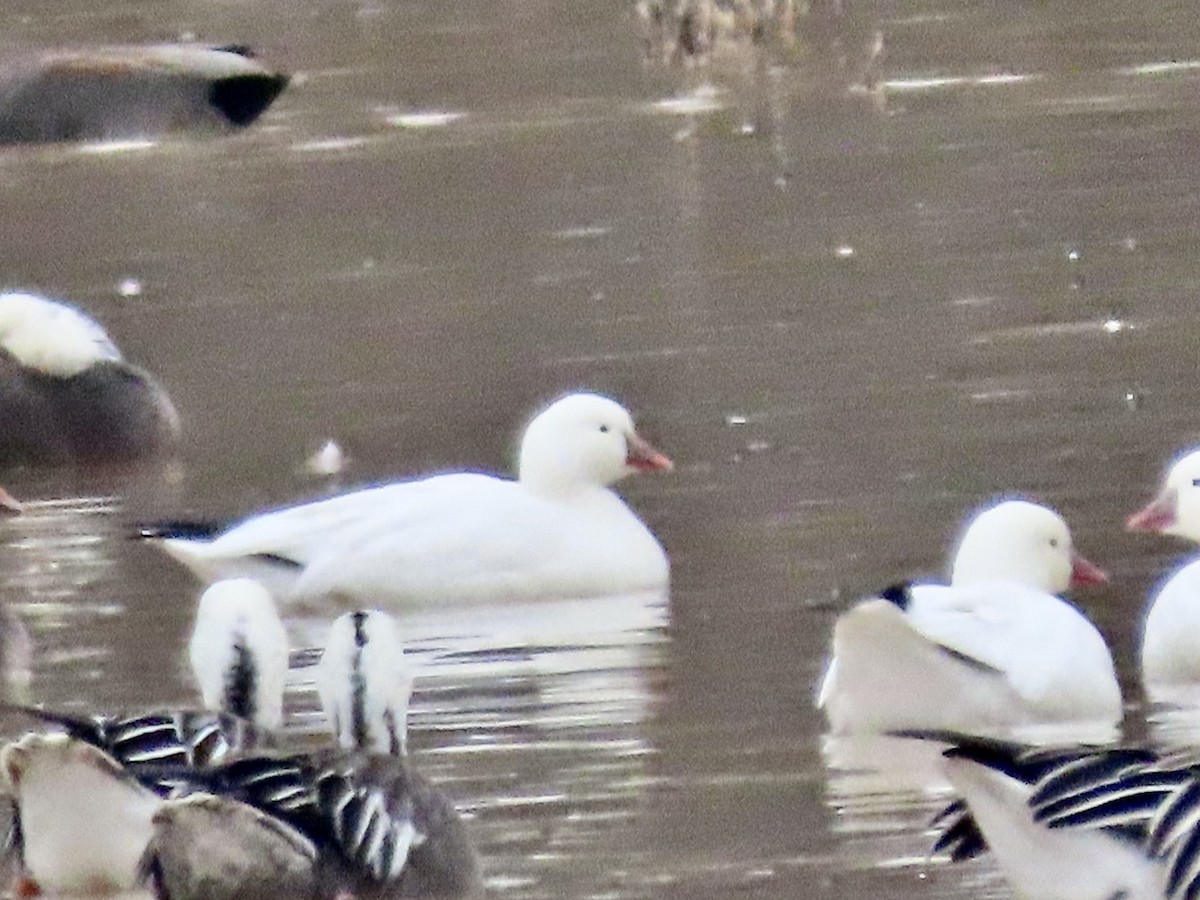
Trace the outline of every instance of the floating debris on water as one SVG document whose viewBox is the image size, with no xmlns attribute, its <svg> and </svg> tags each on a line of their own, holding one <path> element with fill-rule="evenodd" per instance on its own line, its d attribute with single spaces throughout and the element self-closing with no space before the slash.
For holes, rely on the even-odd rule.
<svg viewBox="0 0 1200 900">
<path fill-rule="evenodd" d="M 320 476 L 330 476 L 338 474 L 344 470 L 346 463 L 346 455 L 340 446 L 332 439 L 327 439 L 322 446 L 309 457 L 305 464 L 305 468 L 309 473 Z"/>
<path fill-rule="evenodd" d="M 119 282 L 116 289 L 119 296 L 126 298 L 140 296 L 143 290 L 142 282 L 138 279 L 134 278 L 125 278 Z"/>
<path fill-rule="evenodd" d="M 385 117 L 386 123 L 399 127 L 413 129 L 445 127 L 466 117 L 466 112 L 430 110 L 391 114 Z"/>
</svg>

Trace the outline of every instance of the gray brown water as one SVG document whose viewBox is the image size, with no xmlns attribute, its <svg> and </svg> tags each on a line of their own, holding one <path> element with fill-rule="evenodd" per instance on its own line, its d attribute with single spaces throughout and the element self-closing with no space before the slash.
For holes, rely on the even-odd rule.
<svg viewBox="0 0 1200 900">
<path fill-rule="evenodd" d="M 859 2 L 838 18 L 816 3 L 794 47 L 716 54 L 707 68 L 663 66 L 624 0 L 135 2 L 8 3 L 0 13 L 5 49 L 178 38 L 247 43 L 299 78 L 254 128 L 230 138 L 105 148 L 65 146 L 0 149 L 0 280 L 79 301 L 103 321 L 130 358 L 158 373 L 182 412 L 187 437 L 177 462 L 130 471 L 17 471 L 2 480 L 31 510 L 0 525 L 3 597 L 30 620 L 38 646 L 33 697 L 51 704 L 115 710 L 191 697 L 180 657 L 197 589 L 179 568 L 124 536 L 137 518 L 186 514 L 229 517 L 332 489 L 301 471 L 305 456 L 331 436 L 351 454 L 341 486 L 460 466 L 507 469 L 518 426 L 543 401 L 580 385 L 618 395 L 679 467 L 671 476 L 630 480 L 624 492 L 668 546 L 674 568 L 668 627 L 635 599 L 614 603 L 610 632 L 594 646 L 542 648 L 534 635 L 505 655 L 443 654 L 417 684 L 414 744 L 419 763 L 466 807 L 497 897 L 980 897 L 1004 894 L 990 867 L 928 864 L 921 827 L 936 803 L 922 793 L 852 789 L 825 768 L 812 696 L 836 612 L 896 577 L 938 572 L 960 516 L 997 493 L 1026 492 L 1060 508 L 1074 527 L 1078 546 L 1113 574 L 1112 585 L 1077 598 L 1114 644 L 1136 734 L 1143 712 L 1130 661 L 1148 585 L 1187 548 L 1121 532 L 1122 519 L 1148 497 L 1167 457 L 1200 437 L 1195 407 L 1200 171 L 1200 21 L 1186 5 L 1157 2 Z"/>
</svg>

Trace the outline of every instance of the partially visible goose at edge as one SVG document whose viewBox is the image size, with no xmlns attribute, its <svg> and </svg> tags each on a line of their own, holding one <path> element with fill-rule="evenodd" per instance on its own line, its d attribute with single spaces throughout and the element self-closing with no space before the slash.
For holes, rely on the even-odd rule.
<svg viewBox="0 0 1200 900">
<path fill-rule="evenodd" d="M 1074 551 L 1068 526 L 1054 510 L 1026 501 L 1010 500 L 985 508 L 967 524 L 953 559 L 951 585 L 900 584 L 860 603 L 839 617 L 834 628 L 833 654 L 817 696 L 835 733 L 878 732 L 902 728 L 996 728 L 1077 721 L 1111 728 L 1122 716 L 1121 697 L 1109 648 L 1095 626 L 1077 609 L 1056 595 L 1069 587 L 1105 581 L 1108 576 Z"/>
<path fill-rule="evenodd" d="M 1200 559 L 1182 566 L 1165 578 L 1154 591 L 1143 624 L 1140 657 L 1143 683 L 1152 699 L 1168 701 L 1200 701 Z M 1200 542 L 1200 451 L 1191 451 L 1180 457 L 1170 468 L 1156 497 L 1126 521 L 1127 530 L 1176 536 L 1194 542 Z"/>
<path fill-rule="evenodd" d="M 410 682 L 394 620 L 380 611 L 357 611 L 341 616 L 332 626 L 316 676 L 320 698 L 339 747 L 307 754 L 245 756 L 211 770 L 193 773 L 200 794 L 166 802 L 155 818 L 156 832 L 144 862 L 157 896 L 174 900 L 239 900 L 263 896 L 390 898 L 396 897 L 453 898 L 478 895 L 482 890 L 478 859 L 452 801 L 413 770 L 403 753 Z"/>
<path fill-rule="evenodd" d="M 121 353 L 99 324 L 73 305 L 35 294 L 0 291 L 0 423 L 0 465 L 69 461 L 100 462 L 127 460 L 168 449 L 176 442 L 180 428 L 179 415 L 166 392 L 149 372 L 124 360 Z"/>
<path fill-rule="evenodd" d="M 0 61 L 0 143 L 150 138 L 186 130 L 217 132 L 244 127 L 255 121 L 286 87 L 289 77 L 266 68 L 243 47 L 214 48 L 198 45 L 166 44 L 139 46 L 121 46 L 51 51 Z"/>
<path fill-rule="evenodd" d="M 202 597 L 190 649 L 196 676 L 209 709 L 170 709 L 123 717 L 65 715 L 29 707 L 16 707 L 60 732 L 28 734 L 0 749 L 0 774 L 18 811 L 15 844 L 21 867 L 18 896 L 38 892 L 79 893 L 129 890 L 138 884 L 141 860 L 152 833 L 152 818 L 164 796 L 175 786 L 175 771 L 211 765 L 269 742 L 282 717 L 282 694 L 288 659 L 286 635 L 271 600 L 260 585 L 245 580 L 214 584 Z"/>
<path fill-rule="evenodd" d="M 955 733 L 927 733 L 916 736 L 949 744 L 944 761 L 945 775 L 962 798 L 946 808 L 935 823 L 939 832 L 934 849 L 958 862 L 990 850 L 1011 886 L 1024 900 L 1192 900 L 1200 894 L 1200 759 L 1194 754 L 1138 747 L 1099 748 L 1083 746 L 1036 748 Z"/>
<path fill-rule="evenodd" d="M 205 580 L 241 573 L 264 581 L 280 601 L 337 599 L 356 604 L 384 604 L 398 609 L 433 604 L 577 598 L 666 589 L 669 571 L 666 554 L 657 539 L 610 486 L 631 473 L 670 470 L 673 463 L 638 435 L 629 413 L 615 401 L 594 393 L 568 394 L 539 413 L 526 428 L 521 444 L 517 480 L 464 472 L 398 482 L 259 515 L 227 529 L 196 523 L 171 523 L 143 526 L 140 532 Z"/>
</svg>

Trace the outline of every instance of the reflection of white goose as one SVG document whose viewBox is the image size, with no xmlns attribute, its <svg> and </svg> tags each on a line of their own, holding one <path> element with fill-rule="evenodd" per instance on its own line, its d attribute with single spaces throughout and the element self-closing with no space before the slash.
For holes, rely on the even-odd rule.
<svg viewBox="0 0 1200 900">
<path fill-rule="evenodd" d="M 1144 621 L 1141 648 L 1141 667 L 1144 684 L 1151 697 L 1159 700 L 1196 703 L 1200 696 L 1200 559 L 1183 566 L 1167 578 L 1156 591 Z M 1192 451 L 1184 455 L 1171 467 L 1157 496 L 1128 520 L 1127 529 L 1176 536 L 1200 543 L 1200 451 Z"/>
<path fill-rule="evenodd" d="M 984 510 L 968 524 L 954 558 L 951 585 L 899 585 L 861 603 L 840 617 L 835 626 L 832 660 L 823 679 L 818 700 L 835 732 L 878 731 L 909 727 L 996 727 L 1083 720 L 1112 727 L 1121 717 L 1121 701 L 1111 656 L 1100 633 L 1077 609 L 1054 594 L 1071 586 L 1105 579 L 1101 571 L 1074 552 L 1068 527 L 1054 511 L 1025 501 L 1007 501 Z"/>
<path fill-rule="evenodd" d="M 530 423 L 522 439 L 518 479 L 514 481 L 469 472 L 396 483 L 260 515 L 216 535 L 209 529 L 176 525 L 144 529 L 145 536 L 159 538 L 163 549 L 205 579 L 236 573 L 251 574 L 275 586 L 275 595 L 285 600 L 339 598 L 404 607 L 455 603 L 598 596 L 641 590 L 664 590 L 668 579 L 667 558 L 656 538 L 609 486 L 630 473 L 670 469 L 672 463 L 636 434 L 630 415 L 617 402 L 592 394 L 573 394 L 553 403 Z"/>
<path fill-rule="evenodd" d="M 246 580 L 214 584 L 202 596 L 190 653 L 206 702 L 216 703 L 219 711 L 170 710 L 120 718 L 101 716 L 81 718 L 29 708 L 29 714 L 60 727 L 65 733 L 29 734 L 0 750 L 0 771 L 19 811 L 19 849 L 28 888 L 68 893 L 128 890 L 137 883 L 140 860 L 151 834 L 151 819 L 159 803 L 159 795 L 171 782 L 165 769 L 216 764 L 235 751 L 258 745 L 279 722 L 288 651 L 283 625 L 261 586 Z"/>
<path fill-rule="evenodd" d="M 1014 890 L 1029 900 L 1184 900 L 1200 893 L 1200 781 L 1193 756 L 1181 757 L 1135 747 L 1103 749 L 1086 747 L 1036 748 L 955 734 L 924 735 L 951 743 L 943 764 L 948 779 L 965 802 L 952 805 L 938 818 L 942 830 L 935 847 L 957 861 L 990 850 Z"/>
</svg>

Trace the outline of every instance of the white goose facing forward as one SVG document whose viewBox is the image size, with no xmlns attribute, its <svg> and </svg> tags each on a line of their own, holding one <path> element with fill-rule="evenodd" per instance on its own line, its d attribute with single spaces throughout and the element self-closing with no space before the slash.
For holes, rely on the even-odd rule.
<svg viewBox="0 0 1200 900">
<path fill-rule="evenodd" d="M 1200 654 L 1196 651 L 1200 636 L 1200 560 L 1194 560 L 1177 569 L 1160 583 L 1151 599 L 1143 625 L 1140 657 L 1143 681 L 1152 699 L 1193 705 L 1200 700 Z M 1128 530 L 1176 536 L 1194 542 L 1200 542 L 1200 451 L 1191 451 L 1180 457 L 1170 468 L 1156 497 L 1126 521 Z"/>
<path fill-rule="evenodd" d="M 858 604 L 836 620 L 832 656 L 817 697 L 835 732 L 874 732 L 906 728 L 1003 728 L 1043 723 L 1081 722 L 1108 728 L 1119 721 L 1123 707 L 1111 655 L 1099 631 L 1073 606 L 1054 594 L 1070 586 L 1105 580 L 1105 573 L 1074 552 L 1068 527 L 1054 511 L 1025 501 L 1006 501 L 981 511 L 968 525 L 955 552 L 951 585 L 899 585 Z"/>
<path fill-rule="evenodd" d="M 256 516 L 219 534 L 191 526 L 150 527 L 141 532 L 205 580 L 245 573 L 268 583 L 280 600 L 318 601 L 330 598 L 398 607 L 518 599 L 561 599 L 665 589 L 669 574 L 667 557 L 660 543 L 610 486 L 630 473 L 671 470 L 672 463 L 637 434 L 630 414 L 615 401 L 593 394 L 573 394 L 558 400 L 535 417 L 526 429 L 520 447 L 518 479 L 512 480 L 475 473 L 452 473 L 390 484 Z"/>
</svg>

